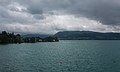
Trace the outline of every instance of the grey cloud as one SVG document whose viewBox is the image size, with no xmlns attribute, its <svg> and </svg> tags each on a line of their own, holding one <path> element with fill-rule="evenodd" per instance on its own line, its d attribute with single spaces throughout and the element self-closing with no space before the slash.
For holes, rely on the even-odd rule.
<svg viewBox="0 0 120 72">
<path fill-rule="evenodd" d="M 43 12 L 43 10 L 35 8 L 28 8 L 29 12 L 32 14 L 42 14 Z"/>
<path fill-rule="evenodd" d="M 45 19 L 45 16 L 40 14 L 35 14 L 34 17 L 35 18 L 39 20 Z"/>
<path fill-rule="evenodd" d="M 34 24 L 41 24 L 40 20 L 46 21 L 46 18 L 49 16 L 57 16 L 60 12 L 60 14 L 71 15 L 78 17 L 78 18 L 82 16 L 87 18 L 91 20 L 95 20 L 99 22 L 101 22 L 101 24 L 111 26 L 118 31 L 119 31 L 119 27 L 115 27 L 118 26 L 120 26 L 120 1 L 118 0 L 0 0 L 0 24 L 16 24 L 16 23 L 24 25 L 28 24 L 32 24 L 34 27 Z M 14 2 L 17 3 L 26 8 L 27 9 L 22 9 L 22 11 L 20 11 L 13 7 L 13 8 L 8 7 L 8 5 L 13 5 Z M 58 27 L 54 28 L 57 30 L 66 30 Z M 47 22 L 42 22 L 42 24 L 45 24 Z M 17 15 L 14 14 L 18 13 L 17 14 Z"/>
<path fill-rule="evenodd" d="M 103 24 L 110 25 L 119 25 L 120 23 L 120 12 L 119 14 L 120 10 L 120 1 L 118 0 L 28 0 L 22 1 L 24 0 L 20 1 L 22 0 L 14 0 L 24 5 L 28 4 L 27 5 L 28 7 L 28 11 L 33 14 L 43 14 L 44 12 L 58 10 L 64 10 L 68 13 L 65 14 L 69 14 L 82 15 L 91 19 L 97 20 L 103 23 Z"/>
<path fill-rule="evenodd" d="M 12 0 L 0 0 L 0 4 L 1 6 L 5 6 L 11 3 Z"/>
<path fill-rule="evenodd" d="M 28 23 L 35 23 L 35 20 L 29 17 L 24 16 L 28 13 L 24 11 L 23 12 L 16 9 L 14 8 L 9 8 L 9 7 L 7 7 L 7 5 L 6 6 L 0 6 L 0 24 L 12 24 L 12 23 L 21 23 L 21 24 L 25 24 L 25 23 L 28 24 Z M 9 4 L 8 4 L 9 5 Z M 25 15 L 24 14 L 25 14 Z"/>
</svg>

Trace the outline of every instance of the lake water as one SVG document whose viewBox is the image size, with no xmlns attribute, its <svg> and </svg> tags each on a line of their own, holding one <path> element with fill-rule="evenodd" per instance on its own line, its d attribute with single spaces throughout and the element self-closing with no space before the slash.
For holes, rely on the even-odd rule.
<svg viewBox="0 0 120 72">
<path fill-rule="evenodd" d="M 62 40 L 59 42 L 53 42 L 37 43 L 30 43 L 16 44 L 0 45 L 0 72 L 120 72 L 120 41 L 118 40 Z"/>
</svg>

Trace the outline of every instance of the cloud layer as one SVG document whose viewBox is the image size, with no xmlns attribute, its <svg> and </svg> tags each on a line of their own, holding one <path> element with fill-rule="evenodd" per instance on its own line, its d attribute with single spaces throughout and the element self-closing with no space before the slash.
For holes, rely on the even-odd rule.
<svg viewBox="0 0 120 72">
<path fill-rule="evenodd" d="M 96 31 L 105 32 L 120 32 L 120 1 L 118 0 L 78 0 L 4 0 L 0 0 L 0 31 L 5 30 L 13 32 L 33 33 L 40 33 L 53 34 L 59 31 L 74 30 Z"/>
</svg>

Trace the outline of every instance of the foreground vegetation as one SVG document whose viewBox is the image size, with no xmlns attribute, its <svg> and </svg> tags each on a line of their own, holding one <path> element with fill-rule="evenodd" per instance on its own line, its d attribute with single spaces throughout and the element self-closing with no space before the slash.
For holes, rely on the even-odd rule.
<svg viewBox="0 0 120 72">
<path fill-rule="evenodd" d="M 16 35 L 13 33 L 7 33 L 6 31 L 2 31 L 2 33 L 0 33 L 0 44 L 13 43 L 30 43 L 43 42 L 58 42 L 59 41 L 57 37 L 50 36 L 45 38 L 35 37 L 23 37 L 19 34 L 16 34 Z"/>
</svg>

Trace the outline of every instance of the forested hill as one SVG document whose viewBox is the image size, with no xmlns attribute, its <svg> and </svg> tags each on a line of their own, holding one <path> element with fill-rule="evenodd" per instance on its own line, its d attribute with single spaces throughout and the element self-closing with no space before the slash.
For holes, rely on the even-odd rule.
<svg viewBox="0 0 120 72">
<path fill-rule="evenodd" d="M 54 35 L 55 36 L 62 40 L 120 40 L 120 33 L 111 33 L 113 32 L 105 33 L 96 32 L 88 31 L 62 31 L 64 32 L 59 32 Z"/>
</svg>

